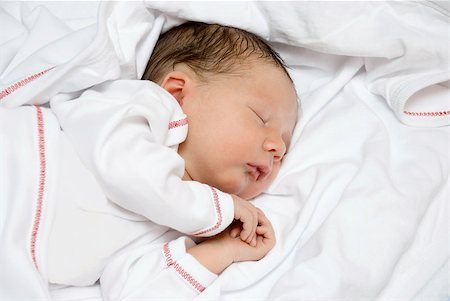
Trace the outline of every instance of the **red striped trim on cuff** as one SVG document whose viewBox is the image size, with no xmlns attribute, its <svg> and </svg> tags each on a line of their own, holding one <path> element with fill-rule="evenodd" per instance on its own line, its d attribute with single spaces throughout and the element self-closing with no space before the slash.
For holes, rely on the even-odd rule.
<svg viewBox="0 0 450 301">
<path fill-rule="evenodd" d="M 40 107 L 35 105 L 37 115 L 38 135 L 39 159 L 40 165 L 39 184 L 35 215 L 34 220 L 30 241 L 30 251 L 33 262 L 37 270 L 39 270 L 37 263 L 36 256 L 36 245 L 41 219 L 43 203 L 43 197 L 45 188 L 46 174 L 46 166 L 45 145 L 44 124 L 43 115 Z"/>
<path fill-rule="evenodd" d="M 430 117 L 443 116 L 450 115 L 450 111 L 431 112 L 414 112 L 404 111 L 404 114 L 412 116 L 421 116 Z"/>
<path fill-rule="evenodd" d="M 0 92 L 0 101 L 17 90 L 23 87 L 29 83 L 35 80 L 54 68 L 55 67 L 50 68 L 42 71 L 32 75 L 20 80 L 6 88 Z"/>
<path fill-rule="evenodd" d="M 215 188 L 211 187 L 210 187 L 212 191 L 213 197 L 213 201 L 217 217 L 217 221 L 215 225 L 210 228 L 207 229 L 193 234 L 195 236 L 201 235 L 206 233 L 209 232 L 217 230 L 221 225 L 223 220 L 221 206 L 220 207 L 219 197 L 217 192 Z"/>
<path fill-rule="evenodd" d="M 168 128 L 169 130 L 179 127 L 184 126 L 188 124 L 188 120 L 187 117 L 179 120 L 173 121 L 172 121 L 169 123 Z"/>
<path fill-rule="evenodd" d="M 166 261 L 167 267 L 169 267 L 174 268 L 177 273 L 184 279 L 195 289 L 200 293 L 204 291 L 205 287 L 199 282 L 189 273 L 180 266 L 173 258 L 169 247 L 169 243 L 165 243 L 163 247 L 164 256 Z"/>
</svg>

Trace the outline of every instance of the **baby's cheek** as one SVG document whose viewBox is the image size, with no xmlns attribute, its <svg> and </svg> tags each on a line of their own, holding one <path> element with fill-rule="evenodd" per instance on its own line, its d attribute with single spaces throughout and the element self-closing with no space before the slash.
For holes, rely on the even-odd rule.
<svg viewBox="0 0 450 301">
<path fill-rule="evenodd" d="M 222 174 L 220 178 L 217 181 L 214 186 L 224 192 L 231 194 L 239 195 L 239 193 L 243 191 L 245 183 L 244 182 L 240 177 L 236 177 L 235 175 L 228 175 Z"/>
<path fill-rule="evenodd" d="M 272 172 L 269 178 L 267 179 L 269 183 L 268 182 L 268 187 L 271 184 L 278 174 L 281 166 L 281 162 L 279 160 L 278 162 L 274 162 L 273 165 Z"/>
</svg>

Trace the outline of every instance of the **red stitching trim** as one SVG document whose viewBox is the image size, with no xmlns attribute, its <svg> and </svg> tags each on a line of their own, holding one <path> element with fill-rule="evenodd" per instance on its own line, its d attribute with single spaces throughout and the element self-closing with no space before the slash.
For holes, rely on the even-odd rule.
<svg viewBox="0 0 450 301">
<path fill-rule="evenodd" d="M 210 187 L 212 191 L 213 195 L 214 202 L 215 208 L 218 218 L 217 223 L 212 227 L 203 231 L 193 234 L 195 236 L 204 234 L 208 232 L 213 231 L 220 227 L 220 226 L 222 223 L 222 213 L 219 200 L 219 197 L 216 190 L 212 187 Z"/>
<path fill-rule="evenodd" d="M 176 262 L 173 260 L 172 255 L 169 248 L 169 244 L 165 243 L 163 247 L 163 250 L 167 266 L 167 267 L 171 267 L 175 269 L 176 272 L 183 278 L 192 286 L 201 293 L 205 290 L 205 287 L 196 280 L 186 271 Z"/>
<path fill-rule="evenodd" d="M 163 249 L 166 261 L 167 266 L 171 266 L 174 262 L 168 246 L 168 243 L 165 243 L 163 247 Z"/>
<path fill-rule="evenodd" d="M 412 116 L 443 116 L 450 115 L 450 111 L 432 112 L 412 112 L 404 111 L 404 114 Z"/>
<path fill-rule="evenodd" d="M 0 93 L 0 100 L 1 100 L 15 91 L 29 83 L 38 78 L 49 71 L 55 67 L 51 67 L 51 68 L 45 70 L 29 76 L 11 85 L 2 91 Z"/>
<path fill-rule="evenodd" d="M 169 130 L 173 129 L 177 127 L 183 126 L 188 124 L 188 119 L 186 118 L 183 119 L 174 121 L 172 121 L 169 123 L 168 128 Z"/>
<path fill-rule="evenodd" d="M 30 244 L 31 256 L 34 263 L 35 267 L 39 270 L 37 263 L 36 256 L 36 244 L 40 223 L 42 211 L 44 190 L 45 187 L 46 169 L 45 144 L 44 127 L 43 115 L 40 107 L 35 106 L 37 115 L 38 132 L 39 148 L 40 172 L 39 177 L 39 184 L 37 202 L 36 210 L 35 215 L 34 222 L 32 230 Z"/>
</svg>

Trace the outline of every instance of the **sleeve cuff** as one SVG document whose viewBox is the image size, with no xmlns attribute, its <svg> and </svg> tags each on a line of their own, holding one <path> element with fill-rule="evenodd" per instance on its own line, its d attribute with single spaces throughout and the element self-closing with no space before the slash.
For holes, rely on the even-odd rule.
<svg viewBox="0 0 450 301">
<path fill-rule="evenodd" d="M 186 252 L 187 248 L 195 245 L 194 240 L 184 236 L 163 245 L 163 254 L 167 267 L 173 270 L 186 284 L 199 293 L 203 292 L 217 277 L 217 275 L 213 273 L 201 264 L 192 256 Z"/>
<path fill-rule="evenodd" d="M 230 195 L 212 187 L 209 187 L 211 191 L 211 198 L 214 204 L 215 211 L 216 215 L 215 224 L 198 232 L 191 234 L 194 236 L 210 237 L 215 235 L 221 232 L 227 228 L 232 222 L 234 218 L 234 205 L 232 197 Z"/>
</svg>

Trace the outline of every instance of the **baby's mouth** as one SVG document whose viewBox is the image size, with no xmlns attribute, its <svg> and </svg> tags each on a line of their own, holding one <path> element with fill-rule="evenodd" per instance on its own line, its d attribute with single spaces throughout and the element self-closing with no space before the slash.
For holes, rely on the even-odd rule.
<svg viewBox="0 0 450 301">
<path fill-rule="evenodd" d="M 266 179 L 269 176 L 270 172 L 270 168 L 266 166 L 262 165 L 247 164 L 247 172 L 253 177 L 255 181 L 262 181 Z"/>
</svg>

